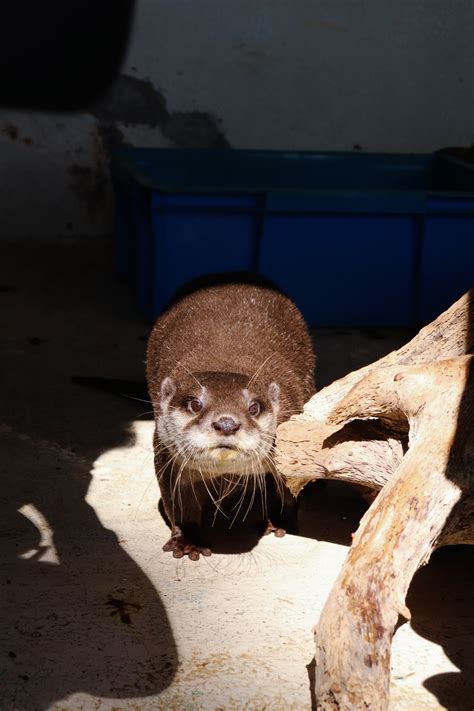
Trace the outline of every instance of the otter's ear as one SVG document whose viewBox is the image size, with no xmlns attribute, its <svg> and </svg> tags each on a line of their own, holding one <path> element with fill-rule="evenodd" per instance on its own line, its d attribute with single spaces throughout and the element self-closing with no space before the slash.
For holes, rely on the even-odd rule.
<svg viewBox="0 0 474 711">
<path fill-rule="evenodd" d="M 168 404 L 174 395 L 176 391 L 176 387 L 174 382 L 171 377 L 167 377 L 162 380 L 160 391 L 160 397 L 161 405 L 164 406 L 168 405 Z"/>
<path fill-rule="evenodd" d="M 268 388 L 268 394 L 270 401 L 274 407 L 278 407 L 280 398 L 280 388 L 278 384 L 272 381 Z"/>
</svg>

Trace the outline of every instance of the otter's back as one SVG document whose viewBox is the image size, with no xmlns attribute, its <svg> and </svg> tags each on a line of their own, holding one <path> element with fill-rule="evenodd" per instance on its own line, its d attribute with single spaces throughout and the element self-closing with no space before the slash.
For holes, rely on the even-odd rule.
<svg viewBox="0 0 474 711">
<path fill-rule="evenodd" d="M 263 377 L 265 370 L 271 375 L 271 380 L 297 378 L 305 399 L 314 391 L 314 356 L 307 327 L 299 311 L 290 299 L 279 292 L 269 288 L 243 284 L 227 284 L 202 289 L 184 298 L 169 309 L 157 322 L 150 337 L 147 359 L 147 373 L 151 391 L 157 386 L 162 379 L 179 371 L 183 367 L 193 372 L 215 371 L 241 373 L 251 377 L 258 371 Z"/>
</svg>

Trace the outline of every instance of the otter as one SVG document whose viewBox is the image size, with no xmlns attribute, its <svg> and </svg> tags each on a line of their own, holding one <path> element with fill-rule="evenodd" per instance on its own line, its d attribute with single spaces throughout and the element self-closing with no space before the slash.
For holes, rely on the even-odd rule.
<svg viewBox="0 0 474 711">
<path fill-rule="evenodd" d="M 262 487 L 268 474 L 277 478 L 281 493 L 284 487 L 272 465 L 272 452 L 277 425 L 302 410 L 304 404 L 314 392 L 315 355 L 305 321 L 294 303 L 284 294 L 272 287 L 241 283 L 229 283 L 202 288 L 174 303 L 157 321 L 150 335 L 147 350 L 147 382 L 155 417 L 154 450 L 155 468 L 165 513 L 171 528 L 171 539 L 162 547 L 178 559 L 187 554 L 192 561 L 211 554 L 210 546 L 200 535 L 200 523 L 205 497 L 210 497 L 218 509 L 223 498 L 254 476 Z M 268 518 L 266 531 L 281 536 L 286 531 Z"/>
</svg>

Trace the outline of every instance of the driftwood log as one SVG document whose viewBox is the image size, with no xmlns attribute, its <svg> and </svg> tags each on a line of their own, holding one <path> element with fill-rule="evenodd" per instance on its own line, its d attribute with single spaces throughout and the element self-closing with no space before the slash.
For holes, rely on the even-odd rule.
<svg viewBox="0 0 474 711">
<path fill-rule="evenodd" d="M 391 643 L 398 616 L 411 618 L 404 599 L 413 576 L 438 545 L 474 543 L 473 502 L 469 494 L 474 464 L 474 355 L 474 290 L 470 291 L 404 347 L 324 388 L 307 403 L 304 413 L 279 426 L 276 447 L 277 467 L 296 496 L 306 482 L 321 478 L 340 479 L 380 492 L 362 519 L 345 562 L 323 610 L 315 632 L 316 650 L 315 696 L 318 710 L 388 709 Z"/>
</svg>

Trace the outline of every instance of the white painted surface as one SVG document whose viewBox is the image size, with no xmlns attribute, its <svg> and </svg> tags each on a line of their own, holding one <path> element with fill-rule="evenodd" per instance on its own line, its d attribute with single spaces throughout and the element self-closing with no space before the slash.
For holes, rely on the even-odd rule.
<svg viewBox="0 0 474 711">
<path fill-rule="evenodd" d="M 473 3 L 463 0 L 446 3 L 441 0 L 392 2 L 388 0 L 278 0 L 223 2 L 216 0 L 161 2 L 142 0 L 136 20 L 135 40 L 131 46 L 125 69 L 135 67 L 139 76 L 149 76 L 163 92 L 173 110 L 208 110 L 223 120 L 223 128 L 233 147 L 314 150 L 351 150 L 356 143 L 370 151 L 431 151 L 445 145 L 472 143 L 473 139 L 474 56 L 472 51 Z"/>
<path fill-rule="evenodd" d="M 352 150 L 356 144 L 366 151 L 427 152 L 449 145 L 467 145 L 473 142 L 474 55 L 472 51 L 473 3 L 469 0 L 402 0 L 394 4 L 391 0 L 240 0 L 231 3 L 218 0 L 138 0 L 134 32 L 123 72 L 137 78 L 149 80 L 166 99 L 169 111 L 202 111 L 214 115 L 232 147 L 313 150 Z M 98 235 L 113 228 L 110 192 L 93 213 L 73 187 L 70 170 L 74 163 L 104 172 L 95 119 L 89 114 L 55 116 L 2 110 L 0 114 L 0 203 L 3 236 Z M 171 146 L 158 127 L 119 125 L 126 139 L 138 145 Z M 14 141 L 4 129 L 16 125 L 19 135 Z"/>
</svg>

